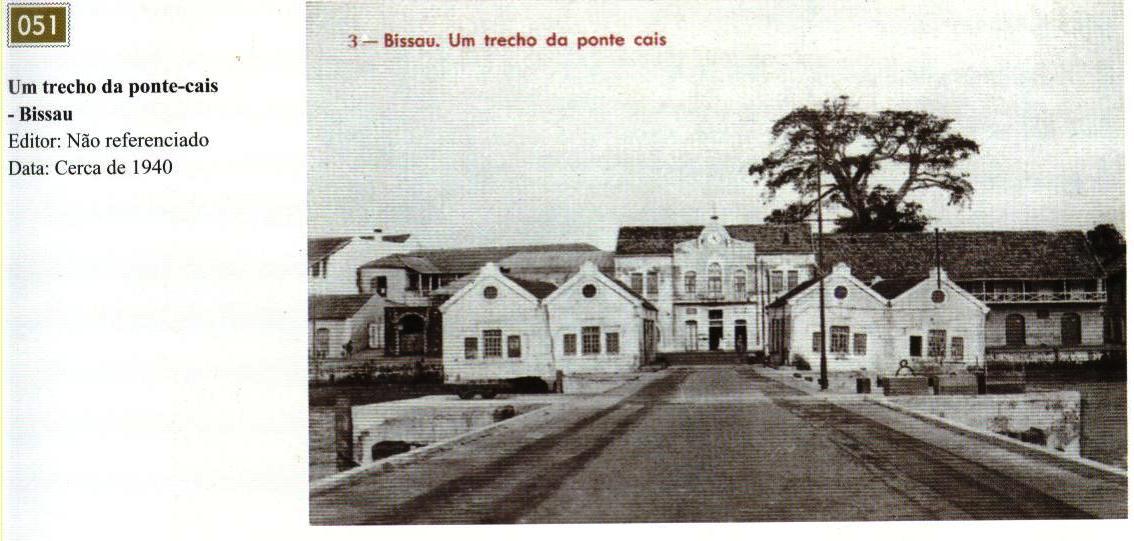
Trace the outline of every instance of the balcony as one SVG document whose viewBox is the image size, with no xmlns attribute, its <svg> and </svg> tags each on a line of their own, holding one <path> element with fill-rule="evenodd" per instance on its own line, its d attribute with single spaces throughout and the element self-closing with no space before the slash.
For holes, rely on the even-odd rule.
<svg viewBox="0 0 1134 541">
<path fill-rule="evenodd" d="M 1036 292 L 986 292 L 972 292 L 976 298 L 986 303 L 1045 303 L 1106 302 L 1107 296 L 1106 291 L 1058 291 Z"/>
<path fill-rule="evenodd" d="M 683 303 L 700 302 L 753 302 L 756 293 L 751 291 L 746 292 L 726 291 L 698 291 L 693 293 L 679 292 L 675 295 L 675 302 Z"/>
</svg>

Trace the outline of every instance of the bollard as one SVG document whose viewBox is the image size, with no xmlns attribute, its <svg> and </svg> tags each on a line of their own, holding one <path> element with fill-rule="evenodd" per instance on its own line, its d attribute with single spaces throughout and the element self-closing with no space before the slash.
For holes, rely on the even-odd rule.
<svg viewBox="0 0 1134 541">
<path fill-rule="evenodd" d="M 358 466 L 354 461 L 353 446 L 353 425 L 351 407 L 349 398 L 336 398 L 334 417 L 336 463 L 338 471 L 343 471 Z"/>
</svg>

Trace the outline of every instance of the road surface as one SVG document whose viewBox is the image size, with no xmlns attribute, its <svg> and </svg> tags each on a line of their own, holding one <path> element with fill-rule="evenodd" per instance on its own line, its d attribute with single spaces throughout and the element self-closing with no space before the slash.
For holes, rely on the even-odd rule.
<svg viewBox="0 0 1134 541">
<path fill-rule="evenodd" d="M 311 521 L 317 524 L 386 524 L 895 520 L 1080 518 L 1126 516 L 1126 487 L 1109 480 L 1087 478 L 986 445 L 865 402 L 829 403 L 770 380 L 743 366 L 674 367 L 625 396 L 573 406 L 541 420 L 495 433 L 403 469 L 364 476 L 351 484 L 311 497 Z"/>
</svg>

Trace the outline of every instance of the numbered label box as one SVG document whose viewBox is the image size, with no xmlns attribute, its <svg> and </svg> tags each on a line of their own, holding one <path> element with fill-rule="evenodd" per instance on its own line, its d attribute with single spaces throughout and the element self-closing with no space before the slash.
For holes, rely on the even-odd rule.
<svg viewBox="0 0 1134 541">
<path fill-rule="evenodd" d="M 6 17 L 7 27 L 7 46 L 12 47 L 65 47 L 69 45 L 70 18 L 69 13 L 70 4 L 66 3 L 36 4 L 28 3 L 8 3 Z"/>
</svg>

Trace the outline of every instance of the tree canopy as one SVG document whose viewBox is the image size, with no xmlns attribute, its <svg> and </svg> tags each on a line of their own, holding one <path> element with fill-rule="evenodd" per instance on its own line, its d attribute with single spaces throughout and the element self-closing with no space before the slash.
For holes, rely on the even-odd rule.
<svg viewBox="0 0 1134 541">
<path fill-rule="evenodd" d="M 1086 233 L 1088 241 L 1096 255 L 1102 264 L 1107 264 L 1117 259 L 1125 256 L 1126 249 L 1124 237 L 1113 224 L 1099 224 Z"/>
<path fill-rule="evenodd" d="M 910 199 L 916 191 L 942 190 L 948 193 L 950 205 L 964 204 L 971 200 L 973 189 L 966 173 L 953 170 L 959 163 L 980 152 L 977 143 L 952 130 L 953 120 L 940 118 L 927 112 L 887 110 L 875 113 L 853 111 L 846 96 L 824 101 L 820 108 L 800 107 L 775 122 L 770 130 L 775 140 L 773 151 L 748 169 L 769 201 L 783 188 L 794 190 L 800 199 L 770 213 L 765 221 L 782 223 L 802 221 L 815 211 L 821 181 L 824 206 L 839 206 L 850 213 L 838 216 L 836 223 L 842 231 L 922 231 L 931 219 L 922 214 L 922 205 Z M 889 163 L 902 171 L 900 184 L 894 189 L 874 182 L 872 176 Z"/>
</svg>

